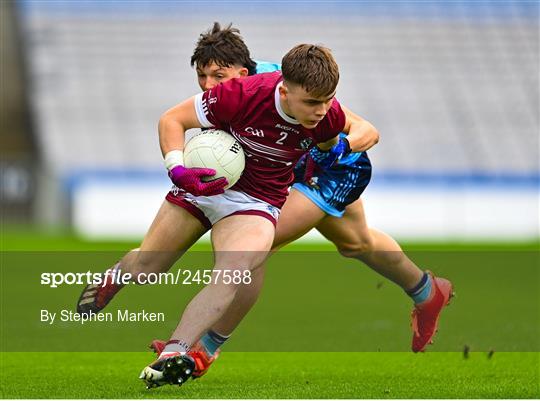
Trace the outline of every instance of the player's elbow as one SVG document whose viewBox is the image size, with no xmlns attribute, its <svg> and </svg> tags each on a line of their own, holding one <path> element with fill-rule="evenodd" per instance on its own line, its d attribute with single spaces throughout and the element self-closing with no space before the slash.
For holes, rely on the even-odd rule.
<svg viewBox="0 0 540 401">
<path fill-rule="evenodd" d="M 167 138 L 176 138 L 179 133 L 184 133 L 186 130 L 185 124 L 173 115 L 166 112 L 160 118 L 158 124 L 158 128 L 159 136 L 161 140 L 167 140 Z"/>
<path fill-rule="evenodd" d="M 373 145 L 374 145 L 378 144 L 380 139 L 380 136 L 377 130 L 376 133 L 376 134 L 373 141 Z"/>
<path fill-rule="evenodd" d="M 159 132 L 163 132 L 169 126 L 174 123 L 174 119 L 172 115 L 168 112 L 164 112 L 160 117 L 158 123 L 158 128 Z"/>
<path fill-rule="evenodd" d="M 380 138 L 380 134 L 376 127 L 369 123 L 370 127 L 371 135 L 372 140 L 371 141 L 373 145 L 377 144 L 379 142 Z"/>
</svg>

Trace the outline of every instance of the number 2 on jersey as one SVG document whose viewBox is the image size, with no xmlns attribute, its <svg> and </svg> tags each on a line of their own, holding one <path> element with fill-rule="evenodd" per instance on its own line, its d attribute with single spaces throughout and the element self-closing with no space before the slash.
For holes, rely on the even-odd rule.
<svg viewBox="0 0 540 401">
<path fill-rule="evenodd" d="M 288 132 L 283 131 L 281 132 L 280 133 L 280 137 L 276 142 L 276 144 L 284 145 L 284 141 L 287 137 L 288 136 Z"/>
</svg>

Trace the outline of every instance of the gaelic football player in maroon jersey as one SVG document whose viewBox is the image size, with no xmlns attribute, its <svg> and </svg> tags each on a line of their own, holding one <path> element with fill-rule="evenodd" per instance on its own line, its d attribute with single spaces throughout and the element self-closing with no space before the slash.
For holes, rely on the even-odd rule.
<svg viewBox="0 0 540 401">
<path fill-rule="evenodd" d="M 422 351 L 432 338 L 436 328 L 437 317 L 444 305 L 439 302 L 451 289 L 446 280 L 435 277 L 417 267 L 402 251 L 398 243 L 384 232 L 368 227 L 360 195 L 368 184 L 371 174 L 371 164 L 365 152 L 353 152 L 348 156 L 343 158 L 335 165 L 323 170 L 319 169 L 318 186 L 313 186 L 304 182 L 305 164 L 298 163 L 294 185 L 280 214 L 273 245 L 274 250 L 300 237 L 311 228 L 315 227 L 334 243 L 342 255 L 361 260 L 374 270 L 399 285 L 414 300 L 412 351 Z M 238 31 L 230 26 L 223 28 L 217 22 L 212 29 L 201 35 L 190 62 L 196 67 L 199 84 L 204 91 L 230 79 L 265 72 L 279 71 L 280 66 L 274 63 L 255 61 L 248 56 L 249 52 Z M 256 301 L 263 283 L 264 266 L 253 272 L 251 285 L 242 287 L 237 293 L 234 305 L 194 346 L 190 352 L 196 362 L 195 376 L 202 376 L 219 354 L 220 348 Z M 151 346 L 158 355 L 164 349 L 165 341 L 154 340 Z M 351 188 L 348 192 L 339 187 Z M 175 192 L 168 195 L 174 199 Z"/>
<path fill-rule="evenodd" d="M 360 195 L 369 182 L 371 172 L 369 160 L 364 152 L 351 154 L 321 173 L 318 187 L 312 187 L 302 181 L 303 172 L 300 164 L 300 177 L 296 177 L 294 188 L 288 198 L 280 215 L 273 246 L 276 249 L 297 238 L 313 227 L 324 233 L 344 256 L 360 259 L 370 267 L 398 284 L 420 305 L 424 296 L 437 291 L 437 287 L 425 292 L 428 275 L 415 266 L 402 252 L 398 244 L 386 234 L 368 227 L 365 218 Z M 237 29 L 227 27 L 222 29 L 216 22 L 212 29 L 201 35 L 191 60 L 192 65 L 196 66 L 199 84 L 204 91 L 232 78 L 250 75 L 260 72 L 279 70 L 279 65 L 266 62 L 256 62 L 251 59 L 248 50 Z M 253 272 L 251 285 L 241 287 L 236 296 L 234 305 L 194 346 L 189 353 L 195 360 L 197 365 L 193 376 L 202 376 L 219 353 L 219 347 L 228 337 L 255 302 L 262 286 L 264 267 Z M 431 339 L 434 325 L 422 325 L 423 321 L 439 314 L 440 308 L 436 310 L 422 309 L 415 317 L 421 324 L 417 325 L 413 339 L 413 351 L 421 350 Z M 86 306 L 97 312 L 105 307 L 119 287 L 111 284 L 97 291 L 90 288 L 91 296 L 81 297 Z M 332 183 L 345 182 L 346 187 L 356 188 L 341 199 L 337 195 L 327 198 Z M 142 270 L 149 272 L 167 270 L 170 266 L 157 267 L 148 263 Z M 164 349 L 165 341 L 154 340 L 152 346 L 158 354 Z M 167 196 L 169 202 L 175 203 L 180 194 L 177 188 Z M 123 271 L 131 271 L 124 263 Z M 168 208 L 164 205 L 160 215 Z M 417 287 L 421 291 L 409 291 Z M 166 219 L 160 219 L 162 225 Z"/>
<path fill-rule="evenodd" d="M 326 153 L 334 161 L 352 151 L 363 151 L 375 144 L 378 138 L 377 131 L 370 123 L 341 107 L 335 96 L 339 75 L 338 67 L 329 50 L 321 46 L 304 44 L 292 48 L 282 59 L 282 72 L 261 74 L 241 79 L 233 79 L 185 101 L 169 110 L 160 118 L 159 129 L 160 145 L 172 182 L 186 193 L 180 204 L 186 212 L 183 217 L 192 227 L 199 223 L 199 229 L 192 232 L 200 235 L 205 226 L 212 225 L 212 241 L 215 257 L 214 269 L 223 269 L 233 266 L 243 272 L 252 270 L 263 264 L 273 244 L 276 223 L 293 179 L 293 168 L 303 154 L 317 144 L 334 140 L 338 142 Z M 205 287 L 194 297 L 185 310 L 179 324 L 158 360 L 144 369 L 140 376 L 149 386 L 165 384 L 181 384 L 191 376 L 195 367 L 194 361 L 187 353 L 192 345 L 220 319 L 233 301 L 239 285 L 216 280 Z M 242 145 L 246 156 L 246 167 L 241 178 L 232 188 L 224 190 L 226 182 L 214 181 L 212 187 L 205 187 L 199 174 L 183 166 L 182 154 L 186 129 L 212 127 L 228 130 Z M 341 132 L 348 134 L 347 140 L 338 136 Z"/>
</svg>

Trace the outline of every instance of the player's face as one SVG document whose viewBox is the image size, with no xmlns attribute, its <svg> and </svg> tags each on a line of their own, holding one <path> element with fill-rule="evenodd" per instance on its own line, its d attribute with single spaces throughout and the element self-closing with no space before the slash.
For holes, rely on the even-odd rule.
<svg viewBox="0 0 540 401">
<path fill-rule="evenodd" d="M 315 128 L 319 122 L 323 119 L 331 107 L 335 94 L 330 96 L 316 97 L 310 94 L 299 85 L 284 84 L 280 89 L 281 100 L 283 109 L 286 113 L 297 120 L 303 127 L 310 129 Z"/>
<path fill-rule="evenodd" d="M 196 71 L 197 71 L 198 81 L 199 85 L 203 91 L 210 89 L 220 83 L 225 82 L 233 78 L 237 78 L 248 75 L 248 71 L 247 68 L 235 65 L 230 67 L 222 67 L 213 62 L 208 65 L 203 67 L 197 66 Z"/>
</svg>

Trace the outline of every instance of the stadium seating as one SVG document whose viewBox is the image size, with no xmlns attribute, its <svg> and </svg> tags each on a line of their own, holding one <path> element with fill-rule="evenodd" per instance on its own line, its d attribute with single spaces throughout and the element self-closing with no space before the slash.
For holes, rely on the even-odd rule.
<svg viewBox="0 0 540 401">
<path fill-rule="evenodd" d="M 342 77 L 338 95 L 342 101 L 374 122 L 380 129 L 384 146 L 376 151 L 377 170 L 448 172 L 530 173 L 537 169 L 538 87 L 538 21 L 526 12 L 528 7 L 520 3 L 479 7 L 472 5 L 413 5 L 366 7 L 347 5 L 307 11 L 301 8 L 275 20 L 265 15 L 263 6 L 237 12 L 230 6 L 210 18 L 193 7 L 179 3 L 152 7 L 151 2 L 128 6 L 48 6 L 48 2 L 34 2 L 22 8 L 27 53 L 33 83 L 33 105 L 39 116 L 39 130 L 47 159 L 60 169 L 137 166 L 152 169 L 160 163 L 156 137 L 156 123 L 161 112 L 198 90 L 189 59 L 199 33 L 210 26 L 214 19 L 224 22 L 233 21 L 241 30 L 255 58 L 278 61 L 288 48 L 301 41 L 320 42 L 332 48 L 341 67 Z M 80 152 L 65 152 L 77 148 Z"/>
<path fill-rule="evenodd" d="M 157 138 L 157 121 L 162 112 L 199 90 L 189 60 L 199 34 L 217 21 L 239 27 L 255 59 L 278 61 L 288 49 L 301 42 L 322 43 L 332 48 L 342 71 L 338 98 L 356 112 L 372 121 L 381 131 L 381 142 L 370 154 L 375 167 L 373 180 L 367 195 L 382 182 L 396 183 L 433 184 L 451 187 L 497 182 L 502 194 L 509 184 L 524 183 L 529 191 L 526 199 L 517 194 L 511 201 L 522 211 L 518 219 L 511 216 L 501 226 L 520 220 L 513 231 L 491 227 L 490 216 L 504 214 L 508 203 L 495 193 L 477 195 L 453 193 L 455 199 L 430 191 L 431 199 L 422 192 L 391 194 L 384 192 L 384 199 L 400 203 L 414 198 L 418 215 L 409 218 L 416 223 L 431 206 L 436 211 L 425 219 L 421 235 L 460 235 L 468 230 L 464 226 L 481 233 L 539 235 L 530 213 L 537 215 L 539 145 L 538 8 L 534 2 L 509 1 L 457 2 L 338 2 L 276 4 L 212 2 L 202 8 L 194 2 L 33 2 L 24 0 L 18 3 L 31 87 L 31 102 L 44 160 L 59 180 L 72 184 L 81 174 L 134 171 L 159 172 L 164 176 Z M 401 223 L 401 231 L 393 231 L 392 223 L 405 221 L 399 216 L 388 215 L 389 206 L 377 199 L 375 203 L 386 207 L 373 220 L 393 233 L 411 233 L 410 224 Z M 479 222 L 486 199 L 498 198 L 500 203 Z M 95 216 L 84 209 L 80 216 Z M 455 204 L 463 202 L 462 209 L 454 209 Z M 474 207 L 462 200 L 475 200 Z M 95 225 L 97 217 L 86 218 Z M 469 216 L 458 222 L 455 216 Z"/>
</svg>

